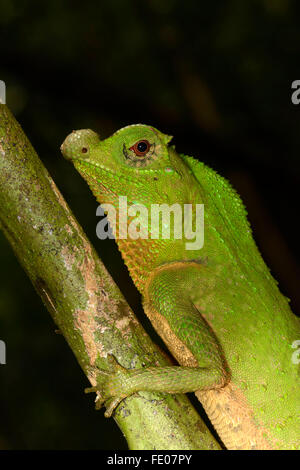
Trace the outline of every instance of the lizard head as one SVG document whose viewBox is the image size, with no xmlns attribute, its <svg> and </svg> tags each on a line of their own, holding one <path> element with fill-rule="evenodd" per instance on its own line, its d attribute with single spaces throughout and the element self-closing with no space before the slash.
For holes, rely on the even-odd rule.
<svg viewBox="0 0 300 470">
<path fill-rule="evenodd" d="M 67 137 L 61 147 L 63 156 L 72 161 L 75 167 L 88 183 L 97 199 L 100 203 L 111 202 L 118 196 L 127 196 L 128 202 L 148 205 L 154 203 L 183 203 L 189 201 L 188 191 L 189 185 L 187 181 L 191 176 L 184 162 L 172 147 L 167 146 L 172 137 L 164 134 L 149 125 L 135 124 L 121 129 L 105 140 L 101 140 L 98 134 L 89 129 L 74 131 Z"/>
<path fill-rule="evenodd" d="M 175 223 L 175 216 L 171 216 L 160 225 L 159 221 L 150 223 L 148 217 L 154 206 L 164 206 L 171 207 L 193 202 L 192 192 L 195 187 L 193 174 L 182 158 L 169 144 L 171 137 L 162 133 L 153 127 L 138 124 L 121 129 L 105 140 L 101 140 L 98 134 L 91 130 L 80 130 L 72 132 L 65 140 L 61 148 L 64 157 L 72 161 L 75 167 L 87 182 L 98 201 L 107 213 L 108 219 L 112 225 L 114 234 L 117 235 L 117 243 L 133 279 L 139 289 L 142 291 L 147 274 L 155 266 L 174 256 L 174 247 L 183 242 L 171 235 L 173 242 L 169 244 L 168 236 L 157 239 L 150 239 L 150 230 L 157 228 L 160 235 L 163 230 L 169 228 L 171 234 Z M 140 233 L 145 230 L 146 235 L 137 239 L 133 236 L 120 236 L 120 215 L 125 215 L 129 231 L 131 227 L 130 223 L 138 221 L 131 212 L 123 207 L 120 203 L 125 195 L 129 207 L 143 207 L 138 219 L 141 229 Z M 182 225 L 181 218 L 177 224 Z M 178 248 L 177 255 L 181 259 Z"/>
</svg>

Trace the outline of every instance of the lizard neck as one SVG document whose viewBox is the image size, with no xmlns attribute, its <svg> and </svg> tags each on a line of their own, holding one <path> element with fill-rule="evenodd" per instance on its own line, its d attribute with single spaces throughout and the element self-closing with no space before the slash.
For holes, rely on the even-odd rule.
<svg viewBox="0 0 300 470">
<path fill-rule="evenodd" d="M 126 231 L 121 237 L 122 231 L 119 223 L 120 219 L 117 215 L 116 225 L 115 228 L 117 244 L 125 263 L 134 282 L 139 291 L 143 294 L 145 289 L 146 282 L 153 271 L 160 266 L 171 263 L 175 261 L 185 261 L 197 258 L 199 257 L 199 249 L 192 250 L 185 248 L 190 241 L 185 238 L 184 227 L 184 223 L 182 220 L 182 238 L 175 238 L 174 233 L 174 220 L 166 224 L 170 229 L 170 237 L 164 237 L 160 229 L 158 238 L 153 238 L 150 228 L 153 221 L 149 219 L 149 225 L 142 222 L 141 225 L 143 229 L 147 228 L 144 232 L 137 230 L 140 236 L 136 238 L 132 238 L 130 230 L 133 217 L 124 218 L 127 223 Z M 152 224 L 156 227 L 158 224 Z"/>
<path fill-rule="evenodd" d="M 106 212 L 119 249 L 131 276 L 138 290 L 143 294 L 146 282 L 149 276 L 157 267 L 177 260 L 182 261 L 199 257 L 199 249 L 190 252 L 190 248 L 186 249 L 186 245 L 191 240 L 185 238 L 185 228 L 186 216 L 183 204 L 195 205 L 191 202 L 197 200 L 193 184 L 188 193 L 175 205 L 173 201 L 163 204 L 161 200 L 158 204 L 152 204 L 149 200 L 139 207 L 136 214 L 131 211 L 133 204 L 136 208 L 139 203 L 133 203 L 124 196 L 120 196 L 98 182 L 93 187 L 90 181 L 91 188 Z M 160 204 L 167 206 L 167 211 L 174 204 L 179 213 L 165 213 L 165 218 L 159 215 L 160 222 L 153 217 L 152 208 Z M 181 237 L 175 236 L 175 227 L 180 229 Z M 193 226 L 195 212 L 193 207 L 192 214 L 192 224 Z M 151 232 L 151 228 L 157 230 L 156 236 Z"/>
<path fill-rule="evenodd" d="M 134 283 L 142 295 L 144 291 L 145 284 L 152 271 L 160 264 L 159 258 L 162 249 L 161 244 L 161 240 L 156 240 L 140 239 L 136 240 L 128 239 L 120 239 L 116 240 L 123 259 L 129 271 L 131 277 Z"/>
</svg>

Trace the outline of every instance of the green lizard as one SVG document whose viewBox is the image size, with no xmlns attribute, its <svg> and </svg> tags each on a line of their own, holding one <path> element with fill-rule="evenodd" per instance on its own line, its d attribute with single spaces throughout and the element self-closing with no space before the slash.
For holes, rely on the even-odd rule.
<svg viewBox="0 0 300 470">
<path fill-rule="evenodd" d="M 201 249 L 187 249 L 187 235 L 177 239 L 174 234 L 168 239 L 151 237 L 151 224 L 147 227 L 148 238 L 117 238 L 118 246 L 132 278 L 142 295 L 145 312 L 180 366 L 161 367 L 127 370 L 113 360 L 113 370 L 107 376 L 105 384 L 91 389 L 100 396 L 98 406 L 105 402 L 108 417 L 123 398 L 141 390 L 177 393 L 195 392 L 227 449 L 298 449 L 300 432 L 299 417 L 300 409 L 299 390 L 300 362 L 292 359 L 293 353 L 292 344 L 300 338 L 300 321 L 290 310 L 287 298 L 280 293 L 253 240 L 245 209 L 238 195 L 228 182 L 209 167 L 191 157 L 178 154 L 173 146 L 168 145 L 171 138 L 152 127 L 138 124 L 123 128 L 102 142 L 97 134 L 90 130 L 75 131 L 67 137 L 62 146 L 62 154 L 71 161 L 87 182 L 99 202 L 115 206 L 118 216 L 119 196 L 126 196 L 129 204 L 138 203 L 149 210 L 153 204 L 204 204 L 204 243 Z M 175 228 L 175 218 L 170 217 L 169 226 Z M 193 227 L 196 219 L 193 214 L 192 219 Z M 117 216 L 116 231 L 119 227 Z"/>
</svg>

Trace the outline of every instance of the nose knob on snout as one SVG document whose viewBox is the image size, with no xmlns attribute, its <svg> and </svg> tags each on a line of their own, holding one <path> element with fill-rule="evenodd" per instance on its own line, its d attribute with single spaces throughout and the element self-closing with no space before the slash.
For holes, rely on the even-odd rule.
<svg viewBox="0 0 300 470">
<path fill-rule="evenodd" d="M 81 159 L 87 157 L 89 153 L 90 145 L 97 143 L 100 139 L 98 134 L 90 129 L 82 129 L 80 130 L 76 130 L 69 134 L 64 141 L 61 146 L 61 151 L 63 156 L 68 160 Z"/>
</svg>

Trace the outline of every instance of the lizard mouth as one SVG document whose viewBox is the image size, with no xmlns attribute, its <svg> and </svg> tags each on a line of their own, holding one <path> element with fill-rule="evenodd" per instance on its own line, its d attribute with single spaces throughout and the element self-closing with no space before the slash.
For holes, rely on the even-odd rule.
<svg viewBox="0 0 300 470">
<path fill-rule="evenodd" d="M 104 165 L 100 163 L 86 159 L 77 159 L 73 161 L 74 166 L 80 171 L 86 170 L 86 167 L 89 167 L 94 170 L 99 169 L 99 173 L 104 172 L 110 175 L 117 176 L 123 180 L 127 181 L 129 184 L 132 183 L 132 179 L 137 180 L 139 179 L 134 175 L 141 171 L 145 174 L 151 174 L 151 175 L 155 173 L 159 174 L 162 172 L 158 169 L 156 170 L 150 169 L 139 169 L 128 166 L 126 166 L 126 171 L 130 172 L 130 177 L 125 176 L 123 172 L 119 172 Z M 89 176 L 94 177 L 93 174 Z"/>
<path fill-rule="evenodd" d="M 106 166 L 96 162 L 92 162 L 86 159 L 85 160 L 81 159 L 77 159 L 77 160 L 73 162 L 77 170 L 81 173 L 84 178 L 87 172 L 87 167 L 93 171 L 89 172 L 89 179 L 93 181 L 95 185 L 100 186 L 105 194 L 109 194 L 117 198 L 121 193 L 114 191 L 113 187 L 110 181 L 104 182 L 101 176 L 106 174 L 112 177 L 117 176 L 117 172 L 113 170 L 106 167 Z M 122 179 L 126 185 L 132 184 L 132 178 L 127 177 L 122 174 Z M 117 181 L 121 181 L 120 180 L 119 174 L 117 180 Z M 98 169 L 97 173 L 95 175 L 95 169 Z"/>
<path fill-rule="evenodd" d="M 86 167 L 91 167 L 92 169 L 99 168 L 100 170 L 113 175 L 116 175 L 116 172 L 114 170 L 110 169 L 106 166 L 98 163 L 97 162 L 93 162 L 88 159 L 77 159 L 73 161 L 74 165 L 74 166 L 78 167 L 79 170 L 82 170 L 82 168 L 86 169 Z"/>
<path fill-rule="evenodd" d="M 105 192 L 108 192 L 116 196 L 118 195 L 109 187 L 109 183 L 105 184 L 101 178 L 101 174 L 105 173 L 111 176 L 116 175 L 116 172 L 107 168 L 107 167 L 98 163 L 89 161 L 88 160 L 79 159 L 73 162 L 77 170 L 81 173 L 83 177 L 87 172 L 87 168 L 89 168 L 93 171 L 89 172 L 89 178 L 102 187 Z M 98 171 L 95 175 L 95 169 L 98 169 Z"/>
</svg>

